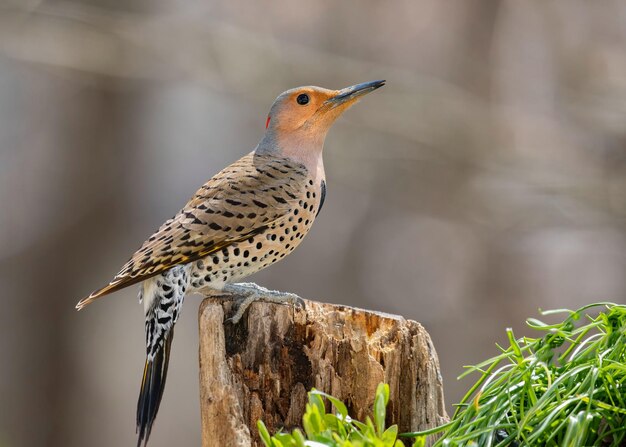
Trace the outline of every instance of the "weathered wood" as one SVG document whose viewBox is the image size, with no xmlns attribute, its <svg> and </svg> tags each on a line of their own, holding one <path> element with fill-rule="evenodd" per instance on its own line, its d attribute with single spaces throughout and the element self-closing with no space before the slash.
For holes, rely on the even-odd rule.
<svg viewBox="0 0 626 447">
<path fill-rule="evenodd" d="M 401 432 L 430 428 L 447 420 L 438 359 L 429 335 L 419 323 L 397 316 L 343 306 L 306 301 L 304 309 L 286 305 L 259 302 L 253 303 L 237 326 L 223 320 L 234 312 L 231 298 L 213 297 L 204 300 L 199 311 L 200 343 L 200 386 L 203 447 L 224 446 L 248 447 L 262 445 L 257 435 L 256 420 L 262 419 L 272 433 L 280 428 L 288 429 L 300 425 L 307 398 L 306 391 L 313 387 L 334 395 L 345 402 L 352 416 L 362 420 L 371 413 L 376 386 L 381 382 L 390 384 L 390 402 L 388 408 L 388 423 L 397 423 Z"/>
</svg>

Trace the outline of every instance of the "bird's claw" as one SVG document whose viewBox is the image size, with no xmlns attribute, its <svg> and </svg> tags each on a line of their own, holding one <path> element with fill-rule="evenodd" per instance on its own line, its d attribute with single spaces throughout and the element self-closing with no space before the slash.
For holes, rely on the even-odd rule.
<svg viewBox="0 0 626 447">
<path fill-rule="evenodd" d="M 257 285 L 253 283 L 241 283 L 227 286 L 224 290 L 230 293 L 240 296 L 240 301 L 234 314 L 225 320 L 225 322 L 235 325 L 240 321 L 246 311 L 253 302 L 258 301 L 287 305 L 291 305 L 302 310 L 305 308 L 305 302 L 302 298 L 295 294 L 271 290 Z"/>
</svg>

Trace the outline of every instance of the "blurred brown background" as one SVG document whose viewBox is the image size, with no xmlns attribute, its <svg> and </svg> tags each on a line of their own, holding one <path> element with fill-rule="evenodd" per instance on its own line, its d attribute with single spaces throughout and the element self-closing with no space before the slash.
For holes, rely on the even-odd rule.
<svg viewBox="0 0 626 447">
<path fill-rule="evenodd" d="M 422 322 L 432 335 L 441 360 L 448 406 L 459 400 L 470 381 L 455 381 L 463 367 L 493 354 L 508 325 L 523 334 L 523 320 L 541 308 L 572 307 L 599 300 L 626 301 L 626 4 L 622 1 L 472 1 L 406 0 L 316 1 L 91 0 L 79 1 L 3 0 L 0 11 L 0 446 L 134 446 L 134 411 L 144 359 L 143 315 L 135 286 L 77 313 L 75 301 L 110 279 L 131 253 L 210 176 L 254 147 L 262 135 L 266 114 L 275 96 L 290 87 L 311 84 L 334 88 L 374 79 L 387 78 L 387 86 L 366 98 L 335 125 L 327 140 L 325 158 L 329 192 L 325 208 L 308 238 L 290 258 L 251 279 L 266 286 L 295 292 L 305 297 L 397 313 Z M 177 328 L 167 389 L 150 446 L 199 446 L 197 338 L 197 297 L 190 297 Z"/>
</svg>

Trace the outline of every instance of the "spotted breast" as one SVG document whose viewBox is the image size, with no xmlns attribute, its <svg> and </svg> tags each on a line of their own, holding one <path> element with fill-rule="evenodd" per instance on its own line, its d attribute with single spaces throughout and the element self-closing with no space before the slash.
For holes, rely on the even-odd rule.
<svg viewBox="0 0 626 447">
<path fill-rule="evenodd" d="M 256 155 L 250 155 L 241 160 L 240 166 L 225 169 L 220 175 L 223 179 L 223 187 L 228 191 L 220 191 L 215 198 L 220 205 L 226 201 L 230 206 L 218 209 L 210 208 L 210 201 L 203 213 L 209 212 L 213 217 L 221 217 L 219 229 L 235 227 L 236 232 L 242 233 L 247 229 L 240 223 L 242 219 L 250 219 L 259 221 L 263 224 L 246 236 L 194 262 L 191 268 L 191 291 L 198 291 L 208 288 L 214 290 L 221 290 L 225 284 L 238 281 L 280 260 L 296 248 L 310 229 L 322 205 L 325 192 L 325 183 L 323 179 L 314 180 L 309 174 L 305 166 L 293 162 L 287 159 Z M 245 184 L 228 182 L 228 178 L 241 168 L 247 173 Z M 223 194 L 237 199 L 224 199 Z M 206 219 L 204 214 L 200 220 Z"/>
</svg>

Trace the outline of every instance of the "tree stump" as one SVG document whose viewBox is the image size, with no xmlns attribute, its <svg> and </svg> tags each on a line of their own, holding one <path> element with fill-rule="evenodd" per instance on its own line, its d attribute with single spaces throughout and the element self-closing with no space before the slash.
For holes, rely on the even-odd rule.
<svg viewBox="0 0 626 447">
<path fill-rule="evenodd" d="M 239 447 L 262 446 L 256 427 L 257 420 L 262 419 L 272 433 L 282 428 L 287 430 L 300 425 L 307 400 L 307 391 L 312 387 L 331 394 L 345 402 L 351 416 L 361 420 L 372 413 L 373 400 L 377 384 L 384 381 L 390 385 L 390 399 L 387 411 L 387 422 L 398 424 L 400 432 L 421 430 L 439 425 L 447 420 L 438 359 L 429 335 L 419 323 L 402 317 L 344 306 L 321 303 L 305 300 L 304 308 L 264 302 L 254 302 L 239 323 L 235 325 L 223 321 L 233 314 L 236 304 L 231 297 L 211 297 L 204 300 L 199 310 L 200 354 L 200 391 L 203 447 L 232 446 Z"/>
</svg>

